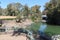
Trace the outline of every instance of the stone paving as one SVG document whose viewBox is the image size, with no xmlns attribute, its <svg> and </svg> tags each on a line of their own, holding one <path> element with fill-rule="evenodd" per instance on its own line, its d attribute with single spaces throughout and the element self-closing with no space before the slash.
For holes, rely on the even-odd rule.
<svg viewBox="0 0 60 40">
<path fill-rule="evenodd" d="M 0 38 L 0 40 L 28 40 L 26 36 L 24 35 L 15 36 L 11 36 L 11 34 L 4 34 L 2 35 L 1 33 Z"/>
</svg>

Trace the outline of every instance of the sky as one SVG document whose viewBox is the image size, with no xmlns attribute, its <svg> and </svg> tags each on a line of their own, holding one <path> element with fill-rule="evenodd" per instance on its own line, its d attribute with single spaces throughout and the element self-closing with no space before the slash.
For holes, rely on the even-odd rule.
<svg viewBox="0 0 60 40">
<path fill-rule="evenodd" d="M 13 2 L 17 3 L 18 2 L 22 4 L 23 5 L 27 4 L 30 8 L 31 7 L 35 5 L 40 5 L 41 6 L 40 10 L 43 11 L 44 9 L 44 7 L 45 3 L 51 1 L 49 0 L 0 0 L 1 4 L 0 2 L 0 6 L 3 8 L 6 8 L 9 3 L 13 3 Z"/>
</svg>

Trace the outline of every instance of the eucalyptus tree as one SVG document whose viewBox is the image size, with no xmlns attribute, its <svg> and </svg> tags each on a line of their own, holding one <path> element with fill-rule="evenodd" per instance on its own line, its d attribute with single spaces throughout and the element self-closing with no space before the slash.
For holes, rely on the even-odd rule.
<svg viewBox="0 0 60 40">
<path fill-rule="evenodd" d="M 30 13 L 30 7 L 29 9 L 28 5 L 24 5 L 23 8 L 23 16 L 28 17 Z"/>
<path fill-rule="evenodd" d="M 45 11 L 47 10 L 46 14 L 47 12 L 47 18 L 48 16 L 47 21 L 48 19 L 47 23 L 54 24 L 60 24 L 60 20 L 59 22 L 60 18 L 59 16 L 60 16 L 59 12 L 60 13 L 59 9 L 60 11 L 60 1 L 58 0 L 52 0 L 46 4 L 44 12 Z"/>
<path fill-rule="evenodd" d="M 0 15 L 2 15 L 2 9 L 0 5 Z"/>
<path fill-rule="evenodd" d="M 34 5 L 36 6 L 32 6 L 31 9 L 33 13 L 32 14 L 32 19 L 35 20 L 39 20 L 41 15 L 39 14 L 41 14 L 40 7 L 39 5 Z"/>
<path fill-rule="evenodd" d="M 20 8 L 23 6 L 19 3 L 11 3 L 7 5 L 7 7 L 8 15 L 13 16 L 17 16 L 20 12 Z"/>
<path fill-rule="evenodd" d="M 30 10 L 30 9 L 27 5 L 23 5 L 25 6 L 22 6 L 20 13 L 17 17 L 18 21 L 22 22 L 20 21 L 24 19 L 25 20 L 27 18 L 29 18 Z"/>
</svg>

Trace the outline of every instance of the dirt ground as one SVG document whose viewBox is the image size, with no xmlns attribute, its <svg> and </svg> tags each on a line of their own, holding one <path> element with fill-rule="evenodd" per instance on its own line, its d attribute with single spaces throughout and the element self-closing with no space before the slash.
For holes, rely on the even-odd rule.
<svg viewBox="0 0 60 40">
<path fill-rule="evenodd" d="M 26 28 L 27 26 L 32 24 L 33 22 L 31 20 L 27 19 L 25 21 L 21 23 L 17 23 L 16 20 L 3 20 L 3 27 L 5 25 L 7 27 L 13 27 L 14 26 Z"/>
<path fill-rule="evenodd" d="M 27 35 L 25 35 L 13 36 L 10 34 L 2 34 L 4 35 L 0 35 L 0 40 L 28 40 L 26 36 Z"/>
<path fill-rule="evenodd" d="M 6 26 L 7 27 L 11 27 L 15 26 L 19 27 L 26 28 L 27 26 L 32 24 L 32 21 L 27 19 L 23 22 L 21 23 L 16 23 L 16 21 L 14 20 L 4 20 L 3 23 L 2 27 Z M 0 34 L 0 40 L 28 40 L 26 36 L 27 35 L 22 34 L 24 35 L 15 36 L 11 36 L 11 34 Z M 0 18 L 1 18 L 1 17 L 0 16 Z"/>
</svg>

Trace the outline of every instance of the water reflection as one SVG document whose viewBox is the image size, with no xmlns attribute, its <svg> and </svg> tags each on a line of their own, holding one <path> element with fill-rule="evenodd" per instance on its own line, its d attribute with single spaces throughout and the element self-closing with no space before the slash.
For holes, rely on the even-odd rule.
<svg viewBox="0 0 60 40">
<path fill-rule="evenodd" d="M 47 29 L 47 24 L 45 23 L 41 23 L 40 27 L 38 32 L 40 36 L 40 39 L 47 40 L 51 40 L 50 36 L 46 35 L 45 33 L 46 27 Z"/>
<path fill-rule="evenodd" d="M 47 27 L 46 23 L 41 23 L 39 30 L 39 35 L 41 36 L 45 36 L 45 34 L 44 33 Z"/>
<path fill-rule="evenodd" d="M 39 30 L 39 31 L 44 32 L 45 31 L 47 27 L 46 23 L 41 23 Z"/>
</svg>

